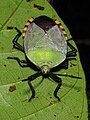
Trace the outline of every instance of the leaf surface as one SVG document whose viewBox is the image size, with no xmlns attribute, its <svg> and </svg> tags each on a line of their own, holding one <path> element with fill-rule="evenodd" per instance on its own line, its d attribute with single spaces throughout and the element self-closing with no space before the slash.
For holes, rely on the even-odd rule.
<svg viewBox="0 0 90 120">
<path fill-rule="evenodd" d="M 69 68 L 66 70 L 61 70 L 56 72 L 56 73 L 69 74 L 82 77 L 82 79 L 76 79 L 65 77 L 62 76 L 62 84 L 61 88 L 58 93 L 58 96 L 60 96 L 61 101 L 59 102 L 54 98 L 53 93 L 57 84 L 53 82 L 48 79 L 44 79 L 42 83 L 40 84 L 42 78 L 40 77 L 33 81 L 33 84 L 35 88 L 36 92 L 36 98 L 29 102 L 28 101 L 31 95 L 31 92 L 27 83 L 27 82 L 22 83 L 21 80 L 26 78 L 36 72 L 33 69 L 29 68 L 21 68 L 15 60 L 8 60 L 7 57 L 18 57 L 22 60 L 23 59 L 24 60 L 25 58 L 23 53 L 17 50 L 12 48 L 12 41 L 15 36 L 18 33 L 14 30 L 7 30 L 7 26 L 14 26 L 21 30 L 22 31 L 25 24 L 29 18 L 33 17 L 37 17 L 41 15 L 45 15 L 51 17 L 52 19 L 56 19 L 60 20 L 64 27 L 68 35 L 68 38 L 72 38 L 67 28 L 64 24 L 63 22 L 58 16 L 54 10 L 49 4 L 46 0 L 35 0 L 31 0 L 28 2 L 25 0 L 1 0 L 0 3 L 0 120 L 6 120 L 4 119 L 11 120 L 87 120 L 87 103 L 85 87 L 86 87 L 85 78 L 83 70 L 80 61 L 79 57 L 79 53 L 77 53 L 77 57 L 76 60 L 69 61 Z M 39 8 L 34 5 L 42 6 L 43 9 L 37 9 Z M 19 42 L 22 44 L 23 40 L 20 36 Z M 70 41 L 71 44 L 76 47 L 74 41 Z M 9 92 L 11 88 L 12 92 Z"/>
</svg>

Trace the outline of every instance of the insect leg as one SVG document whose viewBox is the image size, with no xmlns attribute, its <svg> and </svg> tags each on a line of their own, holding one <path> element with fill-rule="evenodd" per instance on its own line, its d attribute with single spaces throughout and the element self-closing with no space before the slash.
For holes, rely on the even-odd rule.
<svg viewBox="0 0 90 120">
<path fill-rule="evenodd" d="M 32 92 L 32 94 L 28 101 L 29 103 L 33 97 L 34 99 L 35 97 L 35 91 L 33 86 L 32 85 L 30 80 L 28 80 L 28 84 Z"/>
<path fill-rule="evenodd" d="M 67 53 L 67 57 L 71 57 L 76 56 L 77 49 L 68 42 L 68 45 L 71 49 L 72 50 Z"/>
<path fill-rule="evenodd" d="M 68 69 L 68 60 L 67 59 L 61 64 L 60 65 L 61 70 L 62 68 L 67 69 Z"/>
<path fill-rule="evenodd" d="M 49 77 L 53 79 L 54 81 L 58 83 L 58 84 L 55 90 L 54 91 L 54 95 L 58 100 L 59 102 L 60 100 L 60 99 L 57 95 L 58 91 L 60 88 L 62 84 L 62 82 L 61 78 L 57 77 L 55 74 L 49 73 Z"/>
<path fill-rule="evenodd" d="M 76 58 L 72 57 L 74 58 L 70 57 L 66 57 L 66 60 L 64 62 L 59 65 L 60 66 L 59 69 L 68 69 L 68 62 L 72 60 L 76 60 Z"/>
<path fill-rule="evenodd" d="M 18 28 L 15 27 L 15 29 L 18 33 L 15 37 L 12 42 L 13 42 L 13 48 L 15 48 L 23 52 L 24 52 L 24 48 L 17 42 L 20 37 L 22 33 L 21 32 Z"/>
<path fill-rule="evenodd" d="M 27 101 L 30 102 L 31 100 L 31 99 L 35 98 L 35 91 L 33 86 L 31 82 L 32 81 L 38 77 L 41 76 L 41 72 L 38 72 L 30 76 L 26 79 L 22 80 L 23 81 L 21 82 L 28 81 L 28 84 L 31 90 L 32 94 L 29 100 Z"/>
<path fill-rule="evenodd" d="M 59 102 L 60 100 L 61 99 L 57 96 L 58 90 L 59 90 L 61 85 L 61 81 L 60 81 L 57 86 L 55 90 L 54 91 L 54 95 L 58 100 Z"/>
<path fill-rule="evenodd" d="M 29 65 L 27 61 L 25 60 L 21 60 L 17 57 L 7 57 L 7 59 L 11 59 L 16 60 L 21 67 L 29 67 Z M 25 65 L 22 65 L 23 62 Z"/>
</svg>

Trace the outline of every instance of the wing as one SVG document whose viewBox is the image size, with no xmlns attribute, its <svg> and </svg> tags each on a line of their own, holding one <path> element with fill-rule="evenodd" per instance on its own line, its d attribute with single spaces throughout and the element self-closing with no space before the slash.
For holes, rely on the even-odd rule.
<svg viewBox="0 0 90 120">
<path fill-rule="evenodd" d="M 31 23 L 31 24 L 28 28 L 26 35 L 24 39 L 24 43 L 25 53 L 26 53 L 28 58 L 33 62 L 36 64 L 38 64 L 40 60 L 42 62 L 38 65 L 44 64 L 48 63 L 47 62 L 51 64 L 51 60 L 53 64 L 49 66 L 55 66 L 59 64 L 65 60 L 67 52 L 67 43 L 64 36 L 62 31 L 61 31 L 57 25 L 54 26 L 47 31 L 45 32 L 44 30 L 34 23 Z M 58 60 L 54 60 L 54 58 L 59 58 Z"/>
</svg>

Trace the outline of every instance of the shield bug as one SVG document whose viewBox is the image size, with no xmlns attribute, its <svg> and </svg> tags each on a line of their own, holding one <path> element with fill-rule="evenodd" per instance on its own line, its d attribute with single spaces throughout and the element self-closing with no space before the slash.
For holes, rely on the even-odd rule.
<svg viewBox="0 0 90 120">
<path fill-rule="evenodd" d="M 32 63 L 38 70 L 35 74 L 31 75 L 26 79 L 22 80 L 24 83 L 24 81 L 28 81 L 28 84 L 32 92 L 32 95 L 29 100 L 30 102 L 32 98 L 35 98 L 35 91 L 33 86 L 31 82 L 37 78 L 37 77 L 42 76 L 42 79 L 46 78 L 44 77 L 50 78 L 56 82 L 58 84 L 55 90 L 54 91 L 54 95 L 60 102 L 60 99 L 57 94 L 59 89 L 62 84 L 62 81 L 60 77 L 58 76 L 66 76 L 79 79 L 80 77 L 73 76 L 71 75 L 55 74 L 53 73 L 53 69 L 57 67 L 68 69 L 68 60 L 71 59 L 75 59 L 76 53 L 77 51 L 75 47 L 70 44 L 66 33 L 64 28 L 59 21 L 55 20 L 52 19 L 46 16 L 40 16 L 36 18 L 30 18 L 27 22 L 21 34 L 20 30 L 15 27 L 15 29 L 18 33 L 13 40 L 13 47 L 25 53 L 25 56 L 26 60 L 20 60 L 19 58 L 15 57 L 8 57 L 8 59 L 13 59 L 17 60 L 18 64 L 22 67 L 30 67 L 30 63 Z M 20 45 L 18 41 L 18 40 L 21 35 L 22 35 L 23 39 L 23 46 Z M 68 45 L 71 49 L 71 51 L 66 50 Z"/>
</svg>

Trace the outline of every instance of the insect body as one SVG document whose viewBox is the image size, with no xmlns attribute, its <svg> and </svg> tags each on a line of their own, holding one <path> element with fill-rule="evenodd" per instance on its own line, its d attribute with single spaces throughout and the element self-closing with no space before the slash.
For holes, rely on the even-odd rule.
<svg viewBox="0 0 90 120">
<path fill-rule="evenodd" d="M 62 68 L 68 68 L 68 61 L 69 59 L 73 59 L 72 57 L 76 56 L 76 54 L 77 50 L 70 44 L 65 31 L 63 27 L 60 22 L 56 20 L 56 21 L 46 16 L 40 16 L 36 18 L 31 18 L 26 24 L 24 28 L 22 33 L 19 30 L 15 27 L 18 33 L 13 40 L 13 47 L 25 53 L 26 60 L 20 60 L 19 58 L 15 57 L 14 58 L 8 57 L 8 59 L 13 59 L 17 60 L 17 61 L 21 67 L 30 67 L 30 63 L 34 63 L 33 64 L 37 69 L 38 67 L 38 72 L 30 76 L 26 79 L 22 80 L 23 81 L 28 81 L 29 86 L 32 92 L 32 96 L 30 97 L 29 101 L 33 98 L 35 97 L 35 91 L 33 86 L 32 85 L 31 81 L 32 81 L 41 75 L 43 80 L 45 77 L 49 77 L 53 80 L 58 83 L 58 84 L 54 92 L 54 96 L 59 100 L 61 99 L 57 96 L 58 90 L 59 90 L 62 83 L 62 81 L 60 77 L 58 76 L 65 76 L 65 75 L 60 74 L 56 74 L 52 73 L 52 69 L 58 66 Z M 22 34 L 23 40 L 23 46 L 21 46 L 18 42 L 18 40 L 21 35 Z M 67 47 L 68 45 L 71 49 L 71 51 L 67 52 Z M 66 76 L 75 78 L 80 78 L 74 76 L 66 75 Z M 21 64 L 24 63 L 24 65 Z"/>
</svg>

